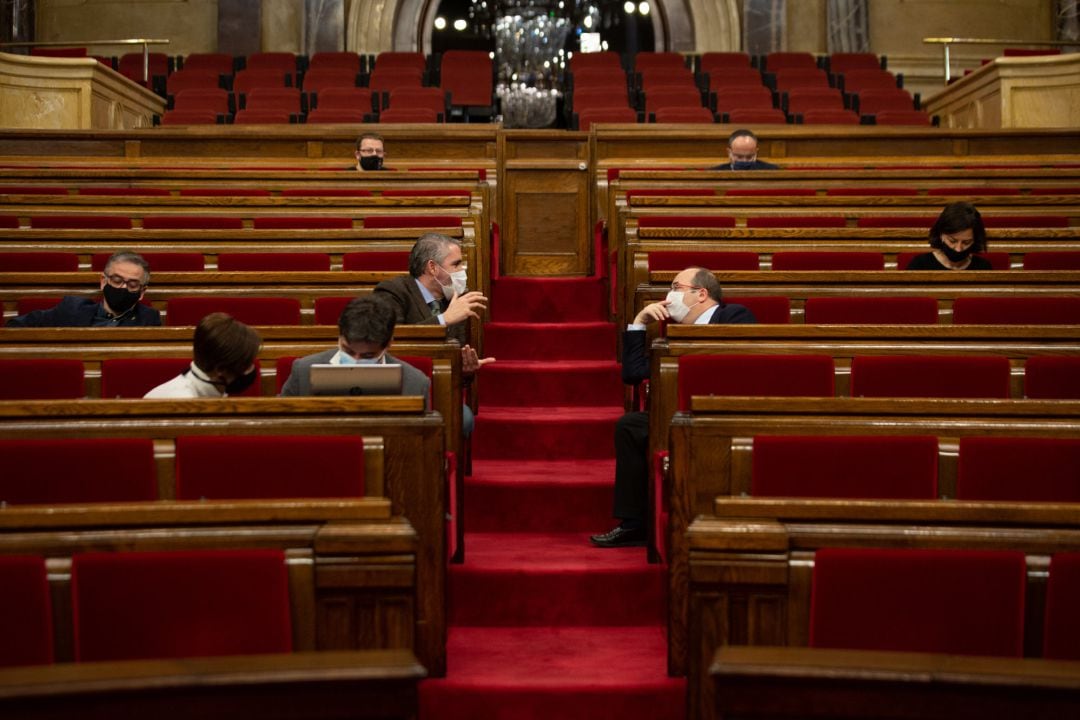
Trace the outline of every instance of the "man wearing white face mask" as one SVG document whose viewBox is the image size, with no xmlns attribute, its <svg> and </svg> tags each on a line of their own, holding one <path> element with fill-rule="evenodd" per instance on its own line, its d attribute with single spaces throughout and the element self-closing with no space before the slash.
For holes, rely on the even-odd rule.
<svg viewBox="0 0 1080 720">
<path fill-rule="evenodd" d="M 483 365 L 493 362 L 495 358 L 480 358 L 477 353 L 468 343 L 468 322 L 472 319 L 480 320 L 480 315 L 487 307 L 487 299 L 480 291 L 467 291 L 468 270 L 464 262 L 460 244 L 452 238 L 438 233 L 425 233 L 415 243 L 410 253 L 408 275 L 380 282 L 375 288 L 375 294 L 391 298 L 397 310 L 397 322 L 407 324 L 440 324 L 446 326 L 448 337 L 456 339 L 462 347 L 462 363 L 463 383 L 468 384 Z M 463 429 L 466 435 L 471 434 L 474 417 L 467 405 L 463 411 Z"/>
<path fill-rule="evenodd" d="M 282 387 L 281 396 L 306 396 L 311 394 L 310 367 L 316 364 L 400 364 L 402 368 L 402 395 L 419 395 L 429 399 L 430 380 L 423 372 L 389 354 L 388 350 L 396 323 L 394 308 L 387 300 L 376 296 L 370 295 L 351 300 L 339 316 L 339 334 L 338 347 L 298 359 L 293 364 L 289 378 Z"/>
<path fill-rule="evenodd" d="M 646 344 L 648 324 L 663 320 L 684 324 L 723 324 L 756 323 L 755 317 L 745 306 L 722 303 L 720 285 L 709 270 L 693 266 L 677 273 L 666 299 L 644 306 L 624 333 L 622 371 L 623 383 L 635 385 L 650 377 L 650 370 Z M 645 544 L 648 476 L 649 421 L 647 412 L 629 412 L 617 421 L 615 431 L 615 450 L 616 460 L 613 516 L 621 521 L 616 527 L 606 533 L 590 536 L 592 544 L 599 547 L 641 546 Z"/>
</svg>

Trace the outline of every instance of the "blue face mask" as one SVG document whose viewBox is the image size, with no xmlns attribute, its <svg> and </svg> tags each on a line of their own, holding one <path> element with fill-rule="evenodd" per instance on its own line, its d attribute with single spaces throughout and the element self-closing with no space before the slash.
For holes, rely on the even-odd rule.
<svg viewBox="0 0 1080 720">
<path fill-rule="evenodd" d="M 731 163 L 734 170 L 748 170 L 753 169 L 756 161 L 736 161 Z"/>
<path fill-rule="evenodd" d="M 384 355 L 380 354 L 378 357 L 370 358 L 356 358 L 349 354 L 339 349 L 338 355 L 340 364 L 345 365 L 370 365 L 379 364 L 383 362 Z"/>
</svg>

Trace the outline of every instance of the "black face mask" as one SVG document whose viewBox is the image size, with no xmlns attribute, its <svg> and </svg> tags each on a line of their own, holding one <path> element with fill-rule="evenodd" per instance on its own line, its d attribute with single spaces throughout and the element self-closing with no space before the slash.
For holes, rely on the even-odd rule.
<svg viewBox="0 0 1080 720">
<path fill-rule="evenodd" d="M 362 169 L 366 171 L 378 170 L 382 169 L 383 158 L 377 155 L 371 155 L 369 156 L 361 156 L 359 162 Z"/>
<path fill-rule="evenodd" d="M 961 262 L 969 257 L 972 252 L 973 246 L 969 246 L 962 250 L 955 250 L 944 243 L 941 249 L 950 262 L 957 263 Z"/>
<path fill-rule="evenodd" d="M 123 287 L 119 288 L 114 287 L 106 283 L 103 292 L 104 297 L 109 309 L 116 315 L 123 315 L 133 308 L 139 300 L 142 292 L 132 292 Z"/>
<path fill-rule="evenodd" d="M 732 161 L 732 168 L 735 170 L 748 170 L 752 169 L 755 165 L 755 161 Z"/>
<path fill-rule="evenodd" d="M 230 382 L 224 385 L 225 392 L 229 395 L 237 395 L 242 393 L 250 387 L 256 380 L 258 376 L 258 372 L 257 368 L 253 368 L 250 372 L 244 374 L 237 377 Z"/>
</svg>

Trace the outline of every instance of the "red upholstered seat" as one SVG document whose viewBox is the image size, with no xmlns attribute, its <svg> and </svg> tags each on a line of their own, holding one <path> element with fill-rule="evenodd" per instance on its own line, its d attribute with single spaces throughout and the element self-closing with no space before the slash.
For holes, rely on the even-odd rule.
<svg viewBox="0 0 1080 720">
<path fill-rule="evenodd" d="M 654 119 L 656 123 L 685 124 L 711 124 L 715 122 L 715 117 L 712 111 L 705 107 L 697 106 L 667 106 L 656 109 Z"/>
<path fill-rule="evenodd" d="M 320 92 L 326 89 L 334 87 L 356 87 L 358 78 L 358 67 L 354 69 L 343 67 L 324 67 L 310 69 L 303 77 L 303 91 L 309 93 Z"/>
<path fill-rule="evenodd" d="M 78 256 L 74 253 L 46 251 L 32 251 L 28 252 L 0 252 L 0 272 L 73 272 L 78 270 Z"/>
<path fill-rule="evenodd" d="M 468 189 L 436 188 L 428 188 L 426 189 L 396 189 L 385 190 L 381 192 L 381 197 L 470 197 L 471 193 Z"/>
<path fill-rule="evenodd" d="M 856 356 L 851 362 L 851 397 L 984 398 L 1010 398 L 1010 368 L 1008 358 L 1003 356 L 905 355 L 885 356 Z"/>
<path fill-rule="evenodd" d="M 863 216 L 856 219 L 856 226 L 860 228 L 881 228 L 904 227 L 913 227 L 929 229 L 936 222 L 936 217 L 892 216 Z"/>
<path fill-rule="evenodd" d="M 668 227 L 735 228 L 735 217 L 715 216 L 703 216 L 681 215 L 679 216 L 643 216 L 638 219 L 639 228 Z"/>
<path fill-rule="evenodd" d="M 179 196 L 206 197 L 269 197 L 271 194 L 270 190 L 259 188 L 248 188 L 226 187 L 185 188 L 179 190 Z"/>
<path fill-rule="evenodd" d="M 7 667 L 49 664 L 53 662 L 53 633 L 50 595 L 44 558 L 39 556 L 10 555 L 0 557 L 0 639 L 0 667 Z"/>
<path fill-rule="evenodd" d="M 1024 253 L 1023 268 L 1027 270 L 1080 270 L 1080 251 L 1036 251 Z"/>
<path fill-rule="evenodd" d="M 143 229 L 206 229 L 239 230 L 243 228 L 243 219 L 238 217 L 177 215 L 170 216 L 144 216 L 142 222 Z"/>
<path fill-rule="evenodd" d="M 71 582 L 75 660 L 80 662 L 136 659 L 198 657 L 290 652 L 292 648 L 288 577 L 282 550 L 246 549 L 242 550 L 202 550 L 171 552 L 111 552 L 76 554 L 72 559 Z"/>
<path fill-rule="evenodd" d="M 7 229 L 16 229 L 20 227 L 18 217 L 14 216 L 0 216 L 0 227 Z"/>
<path fill-rule="evenodd" d="M 969 437 L 960 439 L 956 494 L 959 500 L 1001 500 L 1019 502 L 1080 502 L 1080 439 L 1016 437 Z"/>
<path fill-rule="evenodd" d="M 838 228 L 846 226 L 846 218 L 839 216 L 765 216 L 747 218 L 746 224 L 747 228 L 785 228 L 790 227 L 819 228 Z"/>
<path fill-rule="evenodd" d="M 702 267 L 711 270 L 759 270 L 758 254 L 753 252 L 693 251 L 667 251 L 663 252 L 649 252 L 648 257 L 648 271 L 680 271 L 689 267 Z"/>
<path fill-rule="evenodd" d="M 167 324 L 171 326 L 196 325 L 203 317 L 213 312 L 226 312 L 238 320 L 250 325 L 300 325 L 300 301 L 293 298 L 265 297 L 252 298 L 222 297 L 213 297 L 181 297 L 169 299 L 166 308 Z"/>
<path fill-rule="evenodd" d="M 0 440 L 0 499 L 11 504 L 47 504 L 145 501 L 157 499 L 157 485 L 152 440 L 145 438 L 61 438 L 57 439 L 34 439 Z"/>
<path fill-rule="evenodd" d="M 69 195 L 68 189 L 64 187 L 55 187 L 28 185 L 24 186 L 18 185 L 16 186 L 0 186 L 0 194 L 44 195 Z"/>
<path fill-rule="evenodd" d="M 804 324 L 938 324 L 938 303 L 935 297 L 902 297 L 877 297 L 865 298 L 843 297 L 815 297 L 807 299 L 804 306 Z"/>
<path fill-rule="evenodd" d="M 620 58 L 619 54 L 613 51 L 600 51 L 602 52 L 582 53 L 574 53 L 570 61 L 570 68 L 571 72 L 576 72 L 587 67 L 595 67 L 621 69 Z"/>
<path fill-rule="evenodd" d="M 165 126 L 178 125 L 209 125 L 218 124 L 219 114 L 206 110 L 195 110 L 191 111 L 181 110 L 167 110 L 162 117 L 161 125 Z"/>
<path fill-rule="evenodd" d="M 698 355 L 680 355 L 678 376 L 679 394 L 679 411 L 688 410 L 690 398 L 695 395 L 738 396 L 766 397 L 771 396 L 796 397 L 832 397 L 834 393 L 834 370 L 832 357 L 827 355 L 752 355 L 746 354 Z"/>
<path fill-rule="evenodd" d="M 930 195 L 970 197 L 975 196 L 1018 196 L 1022 194 L 1019 188 L 997 187 L 969 186 L 965 187 L 945 187 L 931 188 L 927 190 L 927 194 Z"/>
<path fill-rule="evenodd" d="M 281 197 L 371 197 L 373 193 L 369 190 L 358 188 L 286 188 L 281 191 Z"/>
<path fill-rule="evenodd" d="M 58 359 L 34 358 L 32 359 L 0 359 L 0 376 L 5 380 L 0 385 L 0 400 L 47 399 L 72 399 L 85 397 L 83 362 L 78 359 Z M 57 302 L 51 302 L 45 307 L 52 307 Z"/>
<path fill-rule="evenodd" d="M 735 108 L 721 115 L 720 122 L 744 124 L 788 124 L 787 116 L 781 109 L 753 108 Z"/>
<path fill-rule="evenodd" d="M 127 217 L 100 215 L 53 215 L 49 216 L 31 216 L 31 227 L 37 229 L 117 229 L 126 230 L 132 227 L 131 219 Z"/>
<path fill-rule="evenodd" d="M 136 197 L 158 197 L 171 195 L 171 191 L 166 188 L 140 187 L 118 187 L 96 186 L 80 187 L 77 192 L 78 195 L 93 196 Z"/>
<path fill-rule="evenodd" d="M 202 272 L 205 268 L 205 262 L 202 254 L 198 252 L 148 252 L 140 254 L 149 263 L 153 272 L 163 271 L 168 272 Z M 91 268 L 96 271 L 102 271 L 112 253 L 94 253 L 91 257 Z"/>
<path fill-rule="evenodd" d="M 341 313 L 344 308 L 355 296 L 337 296 L 333 297 L 324 297 L 316 298 L 314 302 L 315 325 L 337 325 Z M 283 376 L 279 367 L 278 373 L 279 389 L 287 377 L 288 373 Z"/>
<path fill-rule="evenodd" d="M 746 306 L 753 314 L 758 324 L 789 324 L 791 315 L 790 300 L 787 296 L 753 296 L 749 297 L 725 296 L 723 300 L 727 303 Z"/>
<path fill-rule="evenodd" d="M 1016 216 L 998 215 L 987 215 L 983 216 L 984 223 L 987 228 L 1022 228 L 1026 227 L 1037 228 L 1069 228 L 1069 218 L 1065 216 L 1047 215 Z"/>
<path fill-rule="evenodd" d="M 455 216 L 441 216 L 431 215 L 409 216 L 399 215 L 401 216 L 366 216 L 363 221 L 363 227 L 371 229 L 407 228 L 458 227 L 462 227 L 462 218 Z"/>
<path fill-rule="evenodd" d="M 280 252 L 250 253 L 238 252 L 236 253 L 219 253 L 217 264 L 220 271 L 276 271 L 280 272 L 297 271 L 330 271 L 330 254 L 309 252 Z"/>
<path fill-rule="evenodd" d="M 1040 187 L 1030 188 L 1030 195 L 1073 195 L 1080 194 L 1080 186 L 1061 186 L 1057 187 Z"/>
<path fill-rule="evenodd" d="M 760 76 L 755 72 L 744 76 L 746 84 L 732 84 L 729 78 L 722 81 L 718 79 L 712 80 L 713 96 L 715 100 L 715 108 L 721 112 L 731 112 L 737 110 L 760 110 L 771 111 L 775 110 L 772 92 L 766 87 L 760 84 Z"/>
<path fill-rule="evenodd" d="M 1057 553 L 1051 557 L 1047 582 L 1042 656 L 1049 659 L 1064 660 L 1080 660 L 1080 614 L 1076 611 L 1080 603 L 1080 553 Z"/>
<path fill-rule="evenodd" d="M 915 188 L 873 187 L 835 187 L 826 189 L 826 196 L 918 196 L 919 190 Z"/>
<path fill-rule="evenodd" d="M 884 259 L 882 254 L 878 252 L 810 251 L 781 251 L 772 253 L 772 268 L 777 271 L 794 270 L 798 271 L 813 270 L 884 270 Z"/>
<path fill-rule="evenodd" d="M 297 358 L 294 356 L 282 356 L 277 359 L 276 364 L 276 378 L 277 394 L 280 395 L 282 388 L 290 375 L 294 363 Z M 337 324 L 337 319 L 336 315 L 333 322 L 319 322 L 318 317 L 318 303 L 316 303 L 316 313 L 317 315 L 316 324 Z M 351 298 L 341 298 L 347 302 Z M 345 303 L 342 303 L 343 308 Z"/>
<path fill-rule="evenodd" d="M 883 110 L 874 115 L 875 124 L 880 125 L 904 125 L 927 126 L 933 124 L 933 119 L 925 111 L 919 110 Z"/>
<path fill-rule="evenodd" d="M 789 497 L 933 499 L 937 497 L 938 442 L 936 436 L 755 436 L 753 445 L 751 495 L 757 496 Z"/>
<path fill-rule="evenodd" d="M 391 271 L 408 272 L 409 251 L 374 251 L 372 252 L 360 252 L 344 253 L 343 258 L 343 270 L 350 271 Z"/>
<path fill-rule="evenodd" d="M 254 124 L 290 124 L 293 120 L 294 114 L 281 110 L 242 109 L 237 112 L 233 123 L 237 125 Z"/>
<path fill-rule="evenodd" d="M 302 435 L 232 436 L 200 436 L 178 437 L 176 441 L 176 493 L 178 499 L 257 499 L 311 497 L 362 497 L 364 493 L 364 461 L 363 440 L 360 436 Z"/>
<path fill-rule="evenodd" d="M 811 597 L 809 645 L 815 647 L 1021 657 L 1023 653 L 1024 598 L 1026 585 L 1025 558 L 1023 552 L 962 550 L 827 548 L 815 553 Z"/>
<path fill-rule="evenodd" d="M 644 188 L 640 189 L 630 189 L 626 191 L 627 200 L 630 201 L 637 197 L 712 197 L 716 194 L 714 189 L 710 188 Z"/>
<path fill-rule="evenodd" d="M 183 61 L 183 71 L 196 70 L 213 72 L 220 75 L 232 75 L 234 71 L 234 59 L 231 55 L 224 53 L 191 53 Z"/>
<path fill-rule="evenodd" d="M 815 57 L 810 52 L 770 52 L 764 58 L 765 68 L 770 72 L 775 72 L 784 68 L 797 68 L 801 67 L 812 68 L 817 68 Z"/>
<path fill-rule="evenodd" d="M 882 62 L 875 54 L 866 52 L 834 52 L 828 58 L 830 73 L 845 73 L 849 71 L 868 70 L 875 70 L 880 71 L 882 67 Z"/>
<path fill-rule="evenodd" d="M 48 297 L 34 296 L 32 297 L 21 297 L 16 302 L 16 311 L 17 315 L 22 315 L 37 310 L 41 310 L 48 309 L 55 306 L 61 301 L 61 297 Z"/>
<path fill-rule="evenodd" d="M 810 197 L 816 196 L 817 192 L 814 188 L 736 188 L 725 191 L 724 195 L 732 197 Z"/>
<path fill-rule="evenodd" d="M 1028 358 L 1025 364 L 1025 397 L 1037 399 L 1080 399 L 1080 357 L 1072 356 L 1035 356 Z"/>
<path fill-rule="evenodd" d="M 390 108 L 383 111 L 379 114 L 378 122 L 383 123 L 437 123 L 446 121 L 439 118 L 445 118 L 445 116 L 432 109 L 426 108 L 405 107 L 407 108 Z"/>
<path fill-rule="evenodd" d="M 101 398 L 140 398 L 153 388 L 171 379 L 190 367 L 190 358 L 112 358 L 101 361 Z"/>
<path fill-rule="evenodd" d="M 953 303 L 953 324 L 1028 325 L 1053 324 L 1057 325 L 1080 324 L 1080 297 L 1061 296 L 1005 297 L 964 297 L 956 298 Z"/>
<path fill-rule="evenodd" d="M 297 68 L 295 55 L 290 52 L 255 52 L 246 57 L 246 68 L 250 70 L 273 70 L 288 74 L 291 76 L 295 74 Z"/>
<path fill-rule="evenodd" d="M 342 51 L 321 51 L 313 54 L 310 60 L 309 67 L 309 72 L 318 69 L 330 68 L 347 69 L 355 72 L 359 72 L 361 65 L 360 57 L 356 52 Z"/>
<path fill-rule="evenodd" d="M 803 123 L 807 125 L 834 124 L 853 125 L 857 125 L 861 124 L 860 117 L 852 111 L 841 109 L 806 109 L 801 112 Z"/>
<path fill-rule="evenodd" d="M 252 222 L 254 229 L 279 230 L 304 229 L 352 229 L 353 223 L 351 218 L 343 217 L 299 216 L 295 217 L 277 216 L 255 217 Z"/>
</svg>

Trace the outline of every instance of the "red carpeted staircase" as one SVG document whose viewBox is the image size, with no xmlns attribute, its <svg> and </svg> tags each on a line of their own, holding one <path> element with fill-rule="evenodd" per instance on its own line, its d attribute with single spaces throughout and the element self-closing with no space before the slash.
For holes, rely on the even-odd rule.
<svg viewBox="0 0 1080 720">
<path fill-rule="evenodd" d="M 665 580 L 662 567 L 646 563 L 645 548 L 600 549 L 590 546 L 587 536 L 612 528 L 613 424 L 623 411 L 623 390 L 615 357 L 615 327 L 605 321 L 603 284 L 593 278 L 501 278 L 493 281 L 491 322 L 485 327 L 485 354 L 498 360 L 484 367 L 478 382 L 480 408 L 473 437 L 473 472 L 466 482 L 466 561 L 450 568 L 448 676 L 421 684 L 421 720 L 656 718 L 684 718 L 684 681 L 666 677 Z"/>
</svg>

